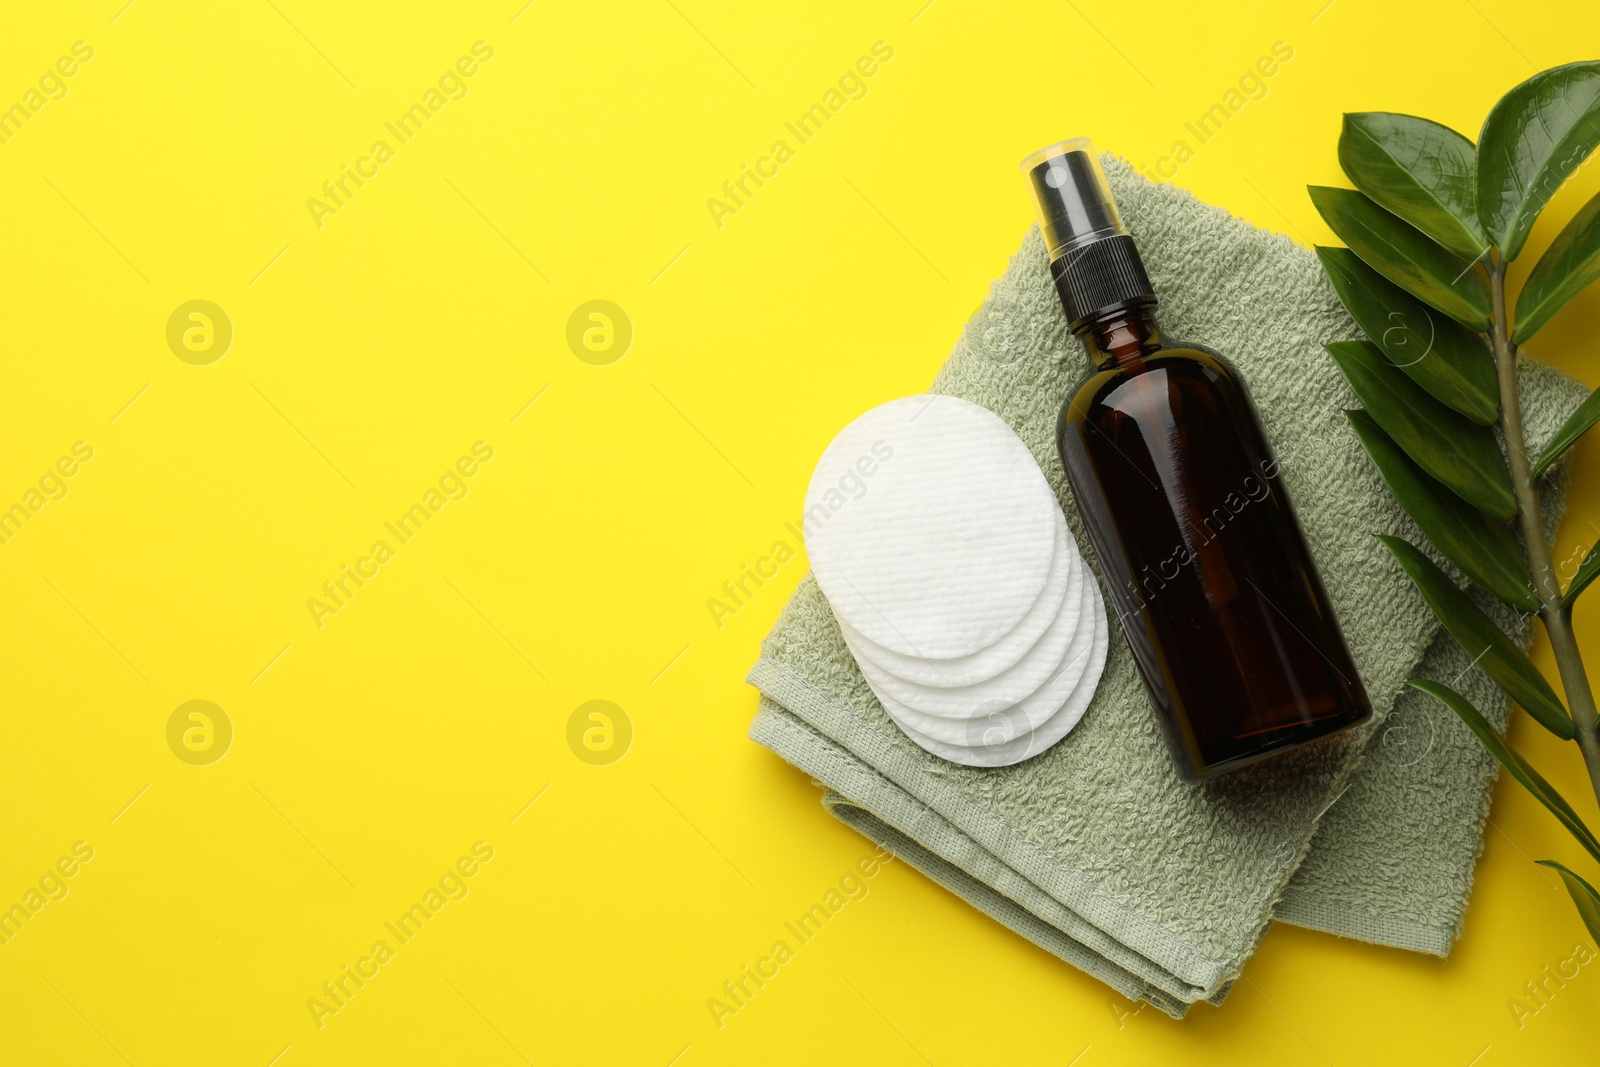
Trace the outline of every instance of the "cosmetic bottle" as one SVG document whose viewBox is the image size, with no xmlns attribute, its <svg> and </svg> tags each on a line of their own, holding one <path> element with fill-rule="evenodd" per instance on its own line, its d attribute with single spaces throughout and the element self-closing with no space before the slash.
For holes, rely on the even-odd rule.
<svg viewBox="0 0 1600 1067">
<path fill-rule="evenodd" d="M 1155 318 L 1156 296 L 1088 139 L 1076 139 L 1035 152 L 1021 164 L 1034 195 L 1052 273 L 1068 322 L 1088 353 L 1087 375 L 1065 403 L 1058 422 L 1058 447 L 1115 611 L 1181 768 L 1194 777 L 1213 776 L 1329 735 L 1368 718 L 1370 705 L 1301 532 L 1245 384 L 1223 355 L 1202 346 L 1164 340 Z"/>
</svg>

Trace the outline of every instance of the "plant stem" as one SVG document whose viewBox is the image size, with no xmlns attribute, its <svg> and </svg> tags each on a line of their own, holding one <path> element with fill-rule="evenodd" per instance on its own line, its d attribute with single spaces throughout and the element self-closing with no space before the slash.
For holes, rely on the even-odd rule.
<svg viewBox="0 0 1600 1067">
<path fill-rule="evenodd" d="M 1600 802 L 1600 716 L 1568 615 L 1560 606 L 1561 591 L 1545 534 L 1541 508 L 1527 453 L 1516 381 L 1516 347 L 1510 343 L 1504 285 L 1505 265 L 1496 254 L 1489 267 L 1493 308 L 1492 337 L 1501 407 L 1501 430 L 1506 442 L 1512 483 L 1531 576 L 1541 606 L 1539 614 L 1549 638 L 1575 728 L 1576 738 L 1584 757 L 1595 795 Z"/>
</svg>

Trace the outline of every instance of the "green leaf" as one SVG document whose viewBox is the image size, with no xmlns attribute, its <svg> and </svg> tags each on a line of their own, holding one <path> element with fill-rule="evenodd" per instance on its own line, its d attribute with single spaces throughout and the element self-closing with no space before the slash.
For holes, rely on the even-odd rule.
<svg viewBox="0 0 1600 1067">
<path fill-rule="evenodd" d="M 1438 484 L 1408 458 L 1368 412 L 1357 409 L 1344 412 L 1392 494 L 1439 551 L 1473 581 L 1513 607 L 1525 612 L 1538 611 L 1539 603 L 1527 575 L 1523 557 L 1506 524 L 1484 514 Z"/>
<path fill-rule="evenodd" d="M 1312 201 L 1331 229 L 1366 263 L 1408 292 L 1478 333 L 1490 328 L 1491 301 L 1486 286 L 1471 262 L 1447 251 L 1422 232 L 1384 209 L 1360 192 L 1322 186 L 1308 186 Z"/>
<path fill-rule="evenodd" d="M 1511 773 L 1513 777 L 1546 806 L 1596 859 L 1600 859 L 1600 843 L 1561 794 L 1498 734 L 1471 703 L 1449 687 L 1429 679 L 1411 679 L 1409 685 L 1439 700 L 1458 715 L 1491 754 Z"/>
<path fill-rule="evenodd" d="M 1371 338 L 1391 361 L 1438 400 L 1481 425 L 1492 425 L 1499 414 L 1498 384 L 1494 362 L 1482 338 L 1424 304 L 1377 273 L 1347 248 L 1317 247 L 1317 253 L 1341 301 L 1362 331 Z"/>
<path fill-rule="evenodd" d="M 1487 250 L 1489 243 L 1477 216 L 1474 180 L 1474 145 L 1459 132 L 1429 120 L 1403 114 L 1371 112 L 1345 114 L 1338 150 L 1341 166 L 1354 185 L 1384 208 L 1402 218 L 1456 254 L 1475 260 Z"/>
<path fill-rule="evenodd" d="M 1545 70 L 1512 89 L 1491 109 L 1480 134 L 1476 155 L 1476 198 L 1479 220 L 1506 262 L 1517 258 L 1538 215 L 1565 180 L 1591 154 L 1600 138 L 1600 61 L 1584 61 Z"/>
<path fill-rule="evenodd" d="M 1577 598 L 1600 574 L 1600 543 L 1596 543 L 1581 562 L 1560 602 L 1560 607 L 1565 611 L 1570 611 Z"/>
<path fill-rule="evenodd" d="M 1547 860 L 1541 860 L 1535 862 L 1557 871 L 1561 876 L 1575 905 L 1592 938 L 1600 945 L 1600 894 L 1586 881 L 1574 872 L 1558 862 Z"/>
<path fill-rule="evenodd" d="M 1516 504 L 1504 458 L 1492 431 L 1447 409 L 1390 363 L 1375 344 L 1363 340 L 1332 343 L 1325 347 L 1369 413 L 1407 454 L 1424 470 L 1468 503 L 1504 521 L 1516 516 Z"/>
<path fill-rule="evenodd" d="M 1565 420 L 1539 458 L 1531 473 L 1533 478 L 1538 478 L 1572 446 L 1596 421 L 1600 421 L 1600 389 L 1597 389 Z"/>
<path fill-rule="evenodd" d="M 1600 194 L 1597 194 L 1569 221 L 1535 266 L 1520 293 L 1516 307 L 1513 341 L 1520 345 L 1534 335 L 1553 315 L 1579 292 L 1600 277 Z"/>
<path fill-rule="evenodd" d="M 1526 656 L 1422 551 L 1403 539 L 1386 535 L 1378 535 L 1418 588 L 1433 613 L 1469 655 L 1538 722 L 1562 739 L 1569 740 L 1575 735 L 1572 720 L 1551 687 Z"/>
</svg>

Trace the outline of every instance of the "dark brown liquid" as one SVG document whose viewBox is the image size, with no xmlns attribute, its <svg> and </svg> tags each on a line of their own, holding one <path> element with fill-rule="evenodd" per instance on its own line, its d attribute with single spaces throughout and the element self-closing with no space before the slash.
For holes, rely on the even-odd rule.
<svg viewBox="0 0 1600 1067">
<path fill-rule="evenodd" d="M 1147 311 L 1130 309 L 1088 324 L 1082 333 L 1095 368 L 1062 412 L 1058 439 L 1063 461 L 1124 633 L 1174 745 L 1195 775 L 1216 774 L 1342 729 L 1366 718 L 1371 709 L 1278 476 L 1276 465 L 1243 384 L 1225 360 L 1204 348 L 1162 344 Z"/>
</svg>

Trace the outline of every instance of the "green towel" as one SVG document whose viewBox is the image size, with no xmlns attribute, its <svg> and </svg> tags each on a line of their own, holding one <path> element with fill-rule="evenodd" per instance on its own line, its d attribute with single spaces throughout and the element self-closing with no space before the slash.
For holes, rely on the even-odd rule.
<svg viewBox="0 0 1600 1067">
<path fill-rule="evenodd" d="M 905 739 L 880 708 L 852 659 L 814 579 L 807 575 L 768 638 L 749 679 L 764 694 L 750 736 L 818 780 L 828 810 L 1002 923 L 1122 992 L 1180 1017 L 1191 1002 L 1221 1000 L 1274 917 L 1363 939 L 1443 954 L 1457 933 L 1481 839 L 1494 767 L 1452 715 L 1400 690 L 1416 668 L 1461 687 L 1489 714 L 1504 714 L 1504 701 L 1449 640 L 1372 532 L 1422 538 L 1388 493 L 1340 414 L 1356 402 L 1321 345 L 1358 336 L 1311 253 L 1171 187 L 1147 182 L 1119 159 L 1104 157 L 1108 178 L 1161 299 L 1160 316 L 1166 335 L 1211 345 L 1228 355 L 1247 381 L 1376 713 L 1364 728 L 1206 782 L 1185 781 L 1172 761 L 1125 641 L 1114 639 L 1095 701 L 1075 732 L 1044 754 L 1009 768 L 975 770 L 939 760 Z M 1035 453 L 1091 563 L 1093 559 L 1052 439 L 1057 411 L 1085 370 L 1084 355 L 1064 322 L 1038 232 L 1033 230 L 966 329 L 932 388 L 985 405 L 1006 419 Z M 1542 444 L 1585 393 L 1576 382 L 1526 360 L 1520 370 L 1529 443 Z M 1562 486 L 1552 483 L 1545 497 L 1558 505 Z"/>
</svg>

